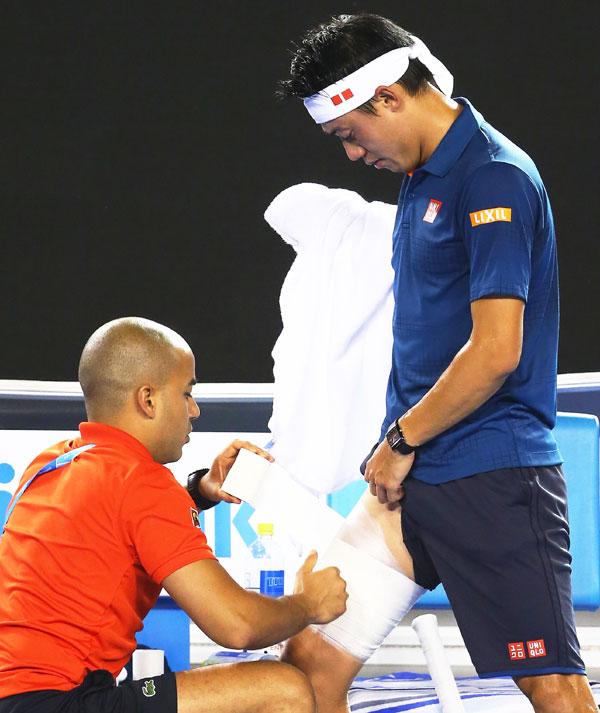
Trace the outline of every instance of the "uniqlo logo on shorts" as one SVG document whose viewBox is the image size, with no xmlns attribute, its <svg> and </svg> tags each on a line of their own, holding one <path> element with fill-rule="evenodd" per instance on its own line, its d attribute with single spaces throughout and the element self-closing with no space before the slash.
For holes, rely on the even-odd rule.
<svg viewBox="0 0 600 713">
<path fill-rule="evenodd" d="M 423 218 L 423 221 L 430 223 L 433 223 L 437 216 L 442 206 L 442 202 L 438 200 L 434 199 L 430 199 L 429 205 Z"/>
<path fill-rule="evenodd" d="M 536 658 L 546 656 L 546 652 L 545 643 L 543 639 L 537 640 L 527 641 L 527 646 L 528 656 L 531 658 Z"/>
<path fill-rule="evenodd" d="M 507 645 L 509 658 L 511 660 L 520 660 L 526 658 L 525 648 L 523 642 L 514 642 Z"/>
</svg>

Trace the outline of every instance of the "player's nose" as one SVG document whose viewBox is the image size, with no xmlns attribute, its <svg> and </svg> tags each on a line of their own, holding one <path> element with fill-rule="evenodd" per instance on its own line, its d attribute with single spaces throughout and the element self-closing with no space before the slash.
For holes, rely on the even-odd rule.
<svg viewBox="0 0 600 713">
<path fill-rule="evenodd" d="M 348 158 L 352 161 L 355 161 L 362 158 L 366 155 L 365 149 L 355 144 L 344 143 L 344 148 Z"/>
</svg>

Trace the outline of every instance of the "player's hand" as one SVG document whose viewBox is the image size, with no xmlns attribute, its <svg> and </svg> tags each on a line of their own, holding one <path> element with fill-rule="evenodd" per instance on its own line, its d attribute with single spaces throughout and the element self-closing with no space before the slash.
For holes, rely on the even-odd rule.
<svg viewBox="0 0 600 713">
<path fill-rule="evenodd" d="M 371 494 L 377 497 L 380 503 L 386 504 L 390 510 L 398 508 L 404 495 L 404 490 L 402 484 L 411 469 L 414 459 L 414 453 L 403 455 L 392 450 L 385 438 L 379 445 L 366 465 L 364 479 L 368 483 Z"/>
<path fill-rule="evenodd" d="M 240 504 L 241 500 L 222 490 L 222 485 L 226 477 L 234 463 L 241 449 L 245 449 L 253 452 L 272 462 L 274 459 L 267 451 L 247 441 L 236 439 L 228 446 L 215 458 L 209 471 L 199 482 L 199 490 L 201 495 L 216 502 L 223 501 L 236 504 Z"/>
<path fill-rule="evenodd" d="M 294 594 L 302 597 L 307 606 L 310 622 L 314 624 L 325 624 L 339 617 L 346 609 L 346 602 L 348 597 L 345 580 L 343 580 L 337 567 L 330 567 L 320 570 L 314 571 L 318 556 L 313 549 L 297 573 L 295 583 Z"/>
</svg>

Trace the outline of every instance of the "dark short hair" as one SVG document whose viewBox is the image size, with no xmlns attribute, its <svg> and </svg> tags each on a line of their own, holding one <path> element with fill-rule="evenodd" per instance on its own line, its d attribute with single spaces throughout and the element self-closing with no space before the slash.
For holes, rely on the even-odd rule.
<svg viewBox="0 0 600 713">
<path fill-rule="evenodd" d="M 354 15 L 339 15 L 308 31 L 294 50 L 290 68 L 290 78 L 279 83 L 278 96 L 305 98 L 312 95 L 353 72 L 378 57 L 392 50 L 413 45 L 411 34 L 390 20 L 378 15 L 365 13 Z M 428 83 L 435 84 L 431 72 L 418 60 L 411 59 L 406 73 L 396 81 L 412 96 L 424 90 Z M 373 105 L 371 99 L 358 109 L 373 112 Z"/>
</svg>

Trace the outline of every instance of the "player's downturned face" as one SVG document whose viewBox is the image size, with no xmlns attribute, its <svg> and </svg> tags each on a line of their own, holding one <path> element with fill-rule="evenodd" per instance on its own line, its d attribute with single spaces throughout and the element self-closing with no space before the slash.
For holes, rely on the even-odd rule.
<svg viewBox="0 0 600 713">
<path fill-rule="evenodd" d="M 418 166 L 420 153 L 418 140 L 408 125 L 402 125 L 397 114 L 384 110 L 374 114 L 355 110 L 343 116 L 323 124 L 321 128 L 326 134 L 335 136 L 340 140 L 348 158 L 353 161 L 361 160 L 367 165 L 379 169 L 386 169 L 393 172 L 405 172 L 413 170 Z"/>
<path fill-rule="evenodd" d="M 195 373 L 195 361 L 191 351 L 177 350 L 177 360 L 170 377 L 159 390 L 159 406 L 158 419 L 156 424 L 159 441 L 156 460 L 161 463 L 175 462 L 181 457 L 183 447 L 189 440 L 189 435 L 192 429 L 192 421 L 199 416 L 200 411 L 191 393 L 193 386 L 196 382 Z"/>
</svg>

